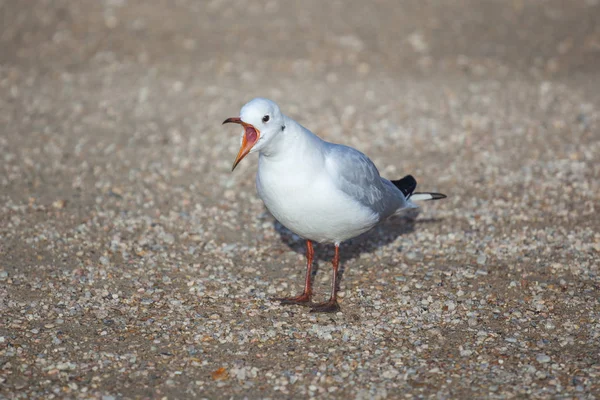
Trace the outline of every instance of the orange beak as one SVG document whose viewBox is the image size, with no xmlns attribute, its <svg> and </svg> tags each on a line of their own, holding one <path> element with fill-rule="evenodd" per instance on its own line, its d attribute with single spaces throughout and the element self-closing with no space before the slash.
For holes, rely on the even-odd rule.
<svg viewBox="0 0 600 400">
<path fill-rule="evenodd" d="M 232 172 L 241 160 L 247 155 L 258 140 L 260 136 L 260 131 L 256 129 L 253 125 L 244 122 L 238 117 L 233 117 L 225 120 L 222 124 L 231 123 L 236 123 L 242 125 L 244 128 L 244 134 L 242 138 L 242 143 L 240 149 L 232 167 Z"/>
</svg>

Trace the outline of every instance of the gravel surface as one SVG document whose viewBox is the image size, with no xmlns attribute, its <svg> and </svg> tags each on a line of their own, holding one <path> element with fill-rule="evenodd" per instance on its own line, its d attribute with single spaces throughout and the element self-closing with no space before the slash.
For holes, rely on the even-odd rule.
<svg viewBox="0 0 600 400">
<path fill-rule="evenodd" d="M 599 213 L 600 179 L 600 3 L 595 0 L 493 1 L 306 1 L 295 4 L 272 1 L 0 0 L 0 398 L 293 398 L 593 398 L 600 395 Z M 371 232 L 342 245 L 341 313 L 315 316 L 302 307 L 283 307 L 268 298 L 300 292 L 304 273 L 304 242 L 277 224 L 265 210 L 254 189 L 256 157 L 248 156 L 232 174 L 230 170 L 240 139 L 219 124 L 255 96 L 271 97 L 291 116 L 327 140 L 349 144 L 371 156 L 384 176 L 395 179 L 411 172 L 422 189 L 447 193 L 448 200 L 425 204 L 419 215 L 389 221 Z M 332 246 L 315 246 L 320 269 L 315 281 L 318 300 L 328 295 Z"/>
</svg>

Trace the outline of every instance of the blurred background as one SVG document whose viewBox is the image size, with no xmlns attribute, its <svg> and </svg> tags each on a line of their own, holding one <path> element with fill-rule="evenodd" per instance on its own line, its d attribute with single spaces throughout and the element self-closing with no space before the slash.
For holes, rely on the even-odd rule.
<svg viewBox="0 0 600 400">
<path fill-rule="evenodd" d="M 475 162 L 491 162 L 488 151 L 509 149 L 516 159 L 526 158 L 532 151 L 515 142 L 525 140 L 536 142 L 534 151 L 565 151 L 577 140 L 569 126 L 589 126 L 589 111 L 598 100 L 597 76 L 600 60 L 599 6 L 595 0 L 553 1 L 443 1 L 362 2 L 192 1 L 33 1 L 27 3 L 3 0 L 1 4 L 2 22 L 0 62 L 2 67 L 3 148 L 35 148 L 40 141 L 64 154 L 87 150 L 86 157 L 104 157 L 107 152 L 127 163 L 147 152 L 146 162 L 161 161 L 167 174 L 176 174 L 187 183 L 197 182 L 193 175 L 184 176 L 183 170 L 202 172 L 207 186 L 200 189 L 208 195 L 219 196 L 221 176 L 209 173 L 227 167 L 238 141 L 217 124 L 227 116 L 236 115 L 240 106 L 256 95 L 275 99 L 287 113 L 327 139 L 356 146 L 365 152 L 380 151 L 386 167 L 424 173 L 416 168 L 435 159 L 431 173 L 447 172 L 444 181 L 464 173 L 451 163 L 457 155 L 467 155 Z M 60 179 L 50 169 L 37 167 L 36 179 L 49 183 L 43 192 L 72 190 L 73 181 Z M 568 105 L 560 122 L 555 121 L 556 96 L 564 100 L 575 93 L 586 100 Z M 4 178 L 4 188 L 25 198 L 30 194 L 22 181 Z M 556 131 L 550 138 L 535 132 L 540 129 Z M 418 159 L 405 157 L 418 145 Z M 401 166 L 392 159 L 404 160 Z"/>
<path fill-rule="evenodd" d="M 316 393 L 375 398 L 395 393 L 456 398 L 499 396 L 556 396 L 597 391 L 598 286 L 599 216 L 600 1 L 596 0 L 232 1 L 152 0 L 0 0 L 0 385 L 6 397 L 86 396 L 179 397 L 202 393 L 208 396 L 308 396 Z M 239 146 L 239 132 L 220 123 L 256 95 L 276 100 L 284 112 L 325 139 L 359 148 L 375 161 L 383 176 L 394 179 L 413 173 L 423 190 L 447 193 L 449 199 L 425 207 L 417 220 L 390 223 L 344 248 L 343 315 L 319 320 L 296 309 L 285 311 L 265 299 L 298 290 L 303 277 L 302 240 L 277 227 L 253 189 L 257 157 L 247 157 L 232 174 L 230 168 Z M 324 263 L 316 285 L 326 294 L 329 270 Z M 331 256 L 331 249 L 320 247 L 321 260 Z M 337 377 L 337 367 L 347 365 L 345 378 Z"/>
</svg>

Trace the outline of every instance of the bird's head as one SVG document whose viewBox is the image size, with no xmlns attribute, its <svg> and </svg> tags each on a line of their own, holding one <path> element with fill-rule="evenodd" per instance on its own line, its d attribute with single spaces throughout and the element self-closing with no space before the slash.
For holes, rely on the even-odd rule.
<svg viewBox="0 0 600 400">
<path fill-rule="evenodd" d="M 244 129 L 241 140 L 241 146 L 232 168 L 232 171 L 237 165 L 247 154 L 259 151 L 263 148 L 279 133 L 285 129 L 284 118 L 278 106 L 273 101 L 262 98 L 255 98 L 243 106 L 240 112 L 240 117 L 234 117 L 226 119 L 223 123 L 236 123 L 241 125 Z"/>
</svg>

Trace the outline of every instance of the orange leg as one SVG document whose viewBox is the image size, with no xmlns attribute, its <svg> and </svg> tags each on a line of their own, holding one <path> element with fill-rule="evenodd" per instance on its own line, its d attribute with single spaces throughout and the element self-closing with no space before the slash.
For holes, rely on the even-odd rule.
<svg viewBox="0 0 600 400">
<path fill-rule="evenodd" d="M 294 297 L 274 298 L 275 301 L 280 301 L 282 305 L 308 305 L 310 302 L 312 294 L 312 267 L 314 255 L 314 251 L 312 243 L 310 240 L 306 240 L 307 248 L 306 254 L 307 262 L 307 268 L 306 273 L 304 290 L 302 294 Z"/>
<path fill-rule="evenodd" d="M 337 302 L 337 284 L 338 278 L 339 256 L 339 245 L 335 245 L 335 252 L 334 257 L 332 263 L 333 268 L 332 287 L 331 296 L 329 301 L 322 303 L 314 304 L 309 311 L 317 313 L 317 312 L 322 313 L 336 312 L 340 310 L 340 308 Z"/>
</svg>

